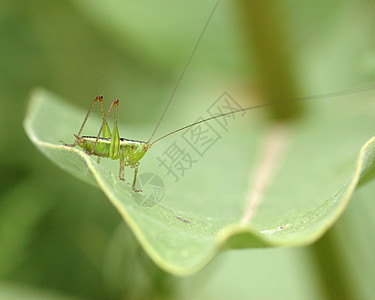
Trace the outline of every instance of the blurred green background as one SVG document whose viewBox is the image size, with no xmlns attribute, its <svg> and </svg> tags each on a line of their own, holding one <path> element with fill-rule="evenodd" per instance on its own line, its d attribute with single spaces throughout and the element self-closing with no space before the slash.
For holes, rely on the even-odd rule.
<svg viewBox="0 0 375 300">
<path fill-rule="evenodd" d="M 121 0 L 99 1 L 80 0 L 58 1 L 1 0 L 0 5 L 1 108 L 0 113 L 1 136 L 0 159 L 0 299 L 81 299 L 259 299 L 355 299 L 373 299 L 375 290 L 372 283 L 375 279 L 374 200 L 375 184 L 368 185 L 357 192 L 343 217 L 317 244 L 306 248 L 227 252 L 222 254 L 202 272 L 189 278 L 177 278 L 163 272 L 151 262 L 101 191 L 79 181 L 59 169 L 34 149 L 25 134 L 22 125 L 30 93 L 37 85 L 49 89 L 86 110 L 97 94 L 103 94 L 108 103 L 115 98 L 121 98 L 120 122 L 152 129 L 157 121 L 215 1 L 134 1 Z M 167 132 L 189 122 L 181 117 L 186 109 L 199 113 L 207 104 L 198 105 L 200 92 L 212 94 L 212 99 L 227 89 L 244 99 L 249 92 L 263 95 L 265 100 L 338 91 L 373 83 L 375 75 L 375 2 L 366 0 L 354 1 L 266 1 L 262 4 L 238 0 L 221 3 L 195 56 L 161 130 Z M 191 103 L 177 101 L 179 93 L 192 96 Z M 271 18 L 277 27 L 264 28 L 267 18 Z M 127 133 L 121 133 L 127 138 L 148 139 Z M 352 101 L 360 102 L 360 97 L 353 96 Z"/>
</svg>

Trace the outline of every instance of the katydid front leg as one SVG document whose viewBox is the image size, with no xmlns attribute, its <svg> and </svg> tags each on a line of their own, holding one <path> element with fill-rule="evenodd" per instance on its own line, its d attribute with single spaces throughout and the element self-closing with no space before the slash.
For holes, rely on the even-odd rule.
<svg viewBox="0 0 375 300">
<path fill-rule="evenodd" d="M 121 149 L 120 152 L 120 159 L 119 174 L 119 178 L 121 181 L 125 181 L 124 171 L 125 169 L 125 154 L 126 150 Z M 132 187 L 133 191 L 137 192 L 142 192 L 142 190 L 138 190 L 135 188 L 137 173 L 138 175 L 138 167 L 137 164 L 134 168 L 134 177 Z"/>
<path fill-rule="evenodd" d="M 121 149 L 120 152 L 120 159 L 119 174 L 119 178 L 121 181 L 125 181 L 124 172 L 125 163 L 125 159 L 124 150 Z"/>
<path fill-rule="evenodd" d="M 135 169 L 134 172 L 134 177 L 133 181 L 132 188 L 135 192 L 142 192 L 142 190 L 139 190 L 135 189 L 136 179 L 138 172 L 138 165 L 137 165 L 133 168 Z"/>
</svg>

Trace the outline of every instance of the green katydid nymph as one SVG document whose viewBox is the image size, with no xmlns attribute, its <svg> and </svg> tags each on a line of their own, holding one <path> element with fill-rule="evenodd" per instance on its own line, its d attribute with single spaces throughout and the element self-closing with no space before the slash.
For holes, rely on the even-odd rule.
<svg viewBox="0 0 375 300">
<path fill-rule="evenodd" d="M 139 163 L 148 150 L 157 142 L 173 134 L 205 122 L 232 114 L 243 112 L 252 109 L 298 101 L 327 98 L 352 94 L 359 92 L 364 92 L 373 89 L 374 86 L 348 90 L 327 94 L 272 102 L 235 110 L 195 122 L 173 131 L 153 141 L 152 140 L 168 109 L 187 69 L 209 24 L 220 1 L 218 0 L 215 5 L 198 39 L 180 76 L 168 102 L 151 136 L 146 142 L 135 140 L 120 138 L 118 127 L 118 114 L 119 100 L 115 99 L 112 103 L 107 113 L 105 113 L 103 103 L 103 96 L 97 96 L 88 111 L 78 133 L 74 134 L 75 140 L 73 144 L 63 144 L 66 146 L 73 147 L 78 146 L 83 149 L 89 155 L 93 155 L 98 156 L 98 163 L 101 157 L 108 158 L 115 160 L 119 159 L 119 179 L 124 181 L 124 170 L 126 166 L 134 168 L 134 177 L 132 185 L 132 189 L 136 192 L 138 192 L 135 187 Z M 103 121 L 98 133 L 96 136 L 82 136 L 81 134 L 88 119 L 95 105 L 99 101 Z M 114 124 L 112 132 L 108 125 L 107 120 L 114 107 Z"/>
<path fill-rule="evenodd" d="M 103 96 L 99 95 L 95 99 L 89 110 L 77 135 L 74 135 L 76 139 L 74 143 L 70 145 L 64 144 L 67 146 L 71 146 L 73 147 L 77 145 L 86 151 L 86 154 L 98 156 L 98 163 L 101 157 L 108 158 L 115 160 L 120 159 L 119 176 L 120 180 L 125 180 L 124 175 L 124 167 L 129 166 L 135 169 L 133 184 L 132 186 L 134 191 L 138 191 L 135 188 L 136 178 L 138 171 L 139 160 L 143 157 L 151 145 L 149 142 L 136 141 L 120 138 L 118 129 L 117 120 L 119 100 L 117 99 L 113 101 L 106 115 L 104 114 L 103 101 Z M 81 136 L 81 133 L 89 116 L 98 100 L 99 100 L 100 104 L 103 121 L 102 125 L 97 136 Z M 115 112 L 113 132 L 112 134 L 107 122 L 107 119 L 113 107 L 115 107 Z"/>
<path fill-rule="evenodd" d="M 373 90 L 375 86 L 369 86 L 356 89 L 346 90 L 327 94 L 290 99 L 285 101 L 280 101 L 267 103 L 235 110 L 195 122 L 173 131 L 151 142 L 152 139 L 162 120 L 170 102 L 169 102 L 151 136 L 147 142 L 120 138 L 118 128 L 117 116 L 118 112 L 119 100 L 115 99 L 112 103 L 106 115 L 103 106 L 103 96 L 100 95 L 96 97 L 88 112 L 78 133 L 74 135 L 76 139 L 73 144 L 65 144 L 63 145 L 71 147 L 78 146 L 84 150 L 89 155 L 93 155 L 98 156 L 98 163 L 101 157 L 110 158 L 114 160 L 120 159 L 119 175 L 119 179 L 124 181 L 124 167 L 129 166 L 135 169 L 132 187 L 135 192 L 140 192 L 135 189 L 136 179 L 138 172 L 138 168 L 140 161 L 149 149 L 157 142 L 169 136 L 181 131 L 205 122 L 218 118 L 258 108 L 262 108 L 273 105 L 278 105 L 298 101 L 327 98 L 346 95 Z M 101 112 L 103 121 L 97 136 L 80 136 L 88 118 L 98 100 L 100 103 Z M 108 117 L 113 107 L 115 108 L 114 117 L 114 124 L 112 134 L 107 122 Z"/>
</svg>

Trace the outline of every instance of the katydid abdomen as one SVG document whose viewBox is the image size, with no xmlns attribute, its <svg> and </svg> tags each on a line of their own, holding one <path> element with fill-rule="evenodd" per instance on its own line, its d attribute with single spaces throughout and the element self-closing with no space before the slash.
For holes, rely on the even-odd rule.
<svg viewBox="0 0 375 300">
<path fill-rule="evenodd" d="M 84 136 L 83 136 L 78 139 L 78 146 L 83 149 L 88 153 L 92 154 L 99 157 L 110 158 L 110 139 L 100 138 L 94 148 L 96 137 Z M 114 157 L 111 159 L 117 159 L 120 157 Z"/>
</svg>

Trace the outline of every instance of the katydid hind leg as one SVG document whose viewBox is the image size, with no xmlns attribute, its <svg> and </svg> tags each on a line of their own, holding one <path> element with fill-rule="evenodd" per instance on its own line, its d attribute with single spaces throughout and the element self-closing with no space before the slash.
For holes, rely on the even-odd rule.
<svg viewBox="0 0 375 300">
<path fill-rule="evenodd" d="M 106 123 L 107 125 L 107 120 L 112 109 L 115 105 L 115 123 L 116 127 L 113 130 L 113 135 L 111 139 L 111 151 L 113 148 L 117 149 L 117 157 L 119 154 L 119 148 L 120 142 L 118 130 L 117 125 L 117 116 L 119 100 L 115 99 L 112 103 L 107 113 L 104 118 L 101 126 L 95 141 L 92 149 L 90 153 L 90 155 L 94 153 L 96 146 L 105 126 Z M 114 157 L 112 154 L 112 150 L 110 153 L 110 158 L 114 159 Z"/>
<path fill-rule="evenodd" d="M 81 134 L 86 123 L 95 105 L 98 100 L 103 101 L 103 97 L 102 95 L 98 95 L 94 100 L 87 113 L 82 124 L 78 133 L 77 136 L 81 136 Z"/>
<path fill-rule="evenodd" d="M 101 102 L 101 107 L 103 107 L 103 97 L 102 95 L 98 95 L 94 100 L 88 111 L 80 128 L 78 132 L 75 136 L 76 136 L 80 137 L 83 130 L 90 115 L 95 105 L 98 100 Z M 59 142 L 62 142 L 64 146 L 74 147 L 78 145 L 78 142 L 77 137 L 73 144 L 67 144 L 62 141 Z M 108 125 L 107 126 L 108 128 Z"/>
<path fill-rule="evenodd" d="M 110 151 L 109 155 L 111 159 L 118 159 L 120 156 L 120 150 L 121 152 L 120 143 L 120 139 L 118 127 L 118 110 L 119 100 L 116 99 L 115 105 L 114 120 L 114 124 L 113 129 L 110 146 Z"/>
<path fill-rule="evenodd" d="M 105 122 L 104 125 L 102 135 L 103 138 L 108 138 L 109 140 L 112 136 L 111 131 L 107 122 Z M 102 119 L 104 123 L 105 117 L 105 115 L 103 101 L 103 97 L 102 97 L 98 100 L 100 100 L 100 106 L 102 118 Z"/>
</svg>

